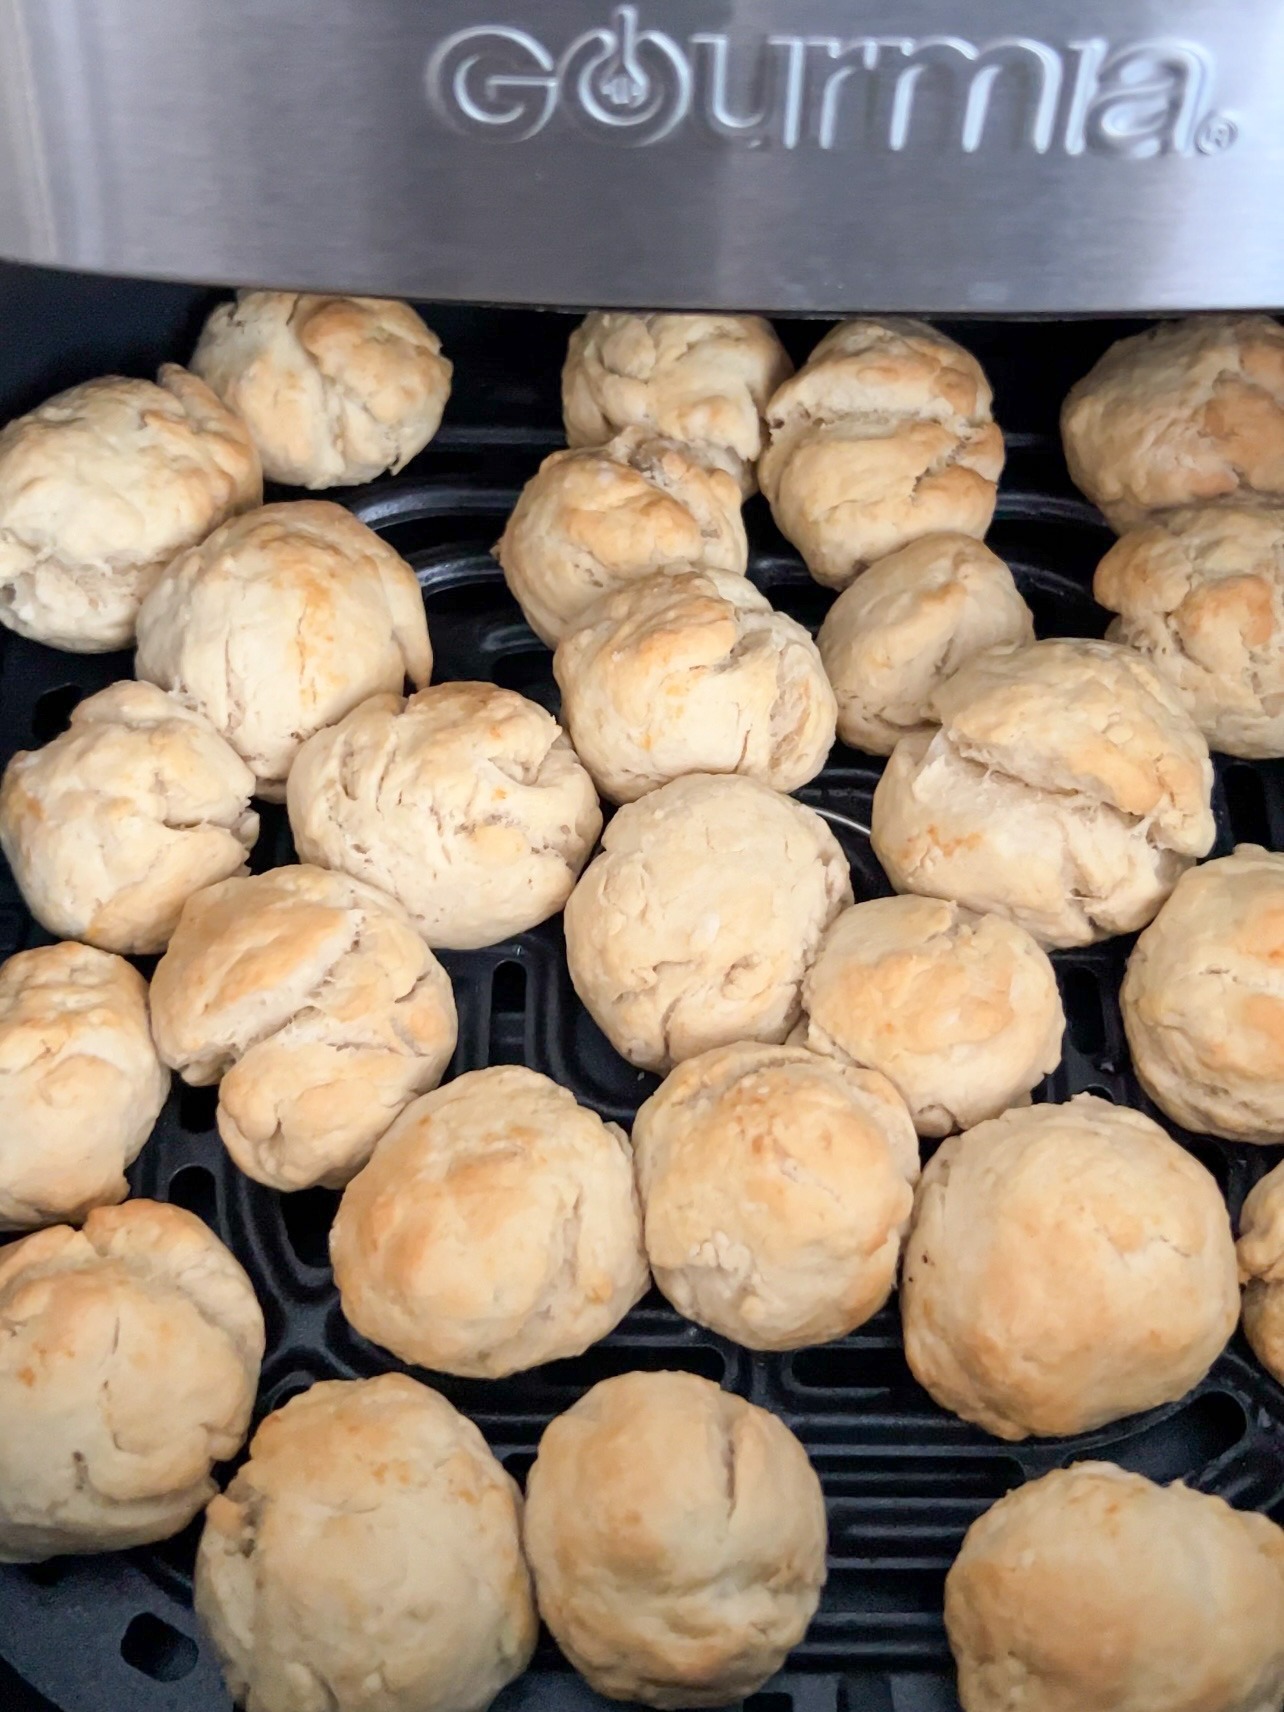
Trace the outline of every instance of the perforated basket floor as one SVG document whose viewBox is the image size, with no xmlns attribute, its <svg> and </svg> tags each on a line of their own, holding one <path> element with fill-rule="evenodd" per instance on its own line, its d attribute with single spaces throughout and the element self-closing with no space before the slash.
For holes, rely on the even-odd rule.
<svg viewBox="0 0 1284 1712">
<path fill-rule="evenodd" d="M 757 1712 L 940 1712 L 955 1706 L 941 1617 L 943 1578 L 968 1524 L 993 1500 L 1026 1477 L 1091 1452 L 1164 1480 L 1177 1477 L 1284 1518 L 1284 1395 L 1237 1342 L 1188 1400 L 1076 1440 L 1005 1446 L 939 1411 L 913 1381 L 904 1361 L 894 1306 L 843 1342 L 779 1357 L 754 1356 L 678 1318 L 654 1293 L 609 1338 L 583 1356 L 500 1382 L 432 1380 L 479 1425 L 510 1471 L 523 1479 L 545 1422 L 601 1377 L 633 1368 L 679 1367 L 702 1374 L 782 1414 L 808 1447 L 827 1492 L 831 1533 L 830 1577 L 818 1617 L 786 1671 L 748 1704 Z M 59 1712 L 221 1712 L 228 1703 L 190 1610 L 194 1528 L 163 1546 L 118 1556 L 0 1570 L 0 1657 Z M 213 1130 L 214 1091 L 177 1088 L 131 1177 L 136 1192 L 177 1201 L 208 1219 L 251 1273 L 267 1314 L 268 1338 L 259 1416 L 317 1378 L 374 1374 L 393 1363 L 345 1326 L 325 1256 L 336 1195 L 320 1190 L 285 1198 L 247 1181 L 228 1161 Z M 424 592 L 440 679 L 487 677 L 557 708 L 549 655 L 528 630 L 487 552 L 523 480 L 555 435 L 460 435 L 419 461 L 426 473 L 345 496 L 415 564 Z M 460 1038 L 453 1071 L 523 1061 L 571 1088 L 582 1101 L 626 1124 L 655 1081 L 619 1060 L 576 1002 L 566 973 L 560 927 L 556 922 L 490 950 L 445 956 L 459 998 Z M 1058 459 L 1037 441 L 1017 438 L 990 542 L 1012 565 L 1042 634 L 1101 634 L 1106 618 L 1084 591 L 1108 537 L 1088 507 L 1069 494 Z M 1056 957 L 1069 1023 L 1064 1063 L 1038 1097 L 1061 1099 L 1084 1089 L 1146 1107 L 1128 1067 L 1116 997 L 1128 941 Z M 81 696 L 130 671 L 129 656 L 77 660 L 4 635 L 0 664 L 0 758 L 56 734 Z M 850 858 L 858 898 L 888 891 L 864 833 L 880 764 L 838 747 L 819 781 L 798 794 L 830 819 Z M 1241 839 L 1284 848 L 1284 767 L 1218 763 L 1219 854 Z M 750 508 L 754 579 L 777 604 L 814 627 L 831 598 L 810 582 L 756 500 Z M 601 1706 L 544 1640 L 529 1674 L 503 1696 L 503 1709 Z M 1236 1214 L 1248 1186 L 1276 1155 L 1180 1137 L 1216 1174 Z M 0 877 L 0 954 L 41 941 L 6 874 Z M 268 808 L 255 868 L 293 859 L 283 810 Z"/>
</svg>

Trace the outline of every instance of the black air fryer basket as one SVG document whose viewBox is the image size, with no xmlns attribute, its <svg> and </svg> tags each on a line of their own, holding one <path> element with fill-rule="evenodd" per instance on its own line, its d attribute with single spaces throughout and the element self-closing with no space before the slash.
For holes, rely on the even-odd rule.
<svg viewBox="0 0 1284 1712">
<path fill-rule="evenodd" d="M 1284 1395 L 1238 1339 L 1184 1401 L 1076 1439 L 1005 1445 L 937 1409 L 910 1377 L 894 1304 L 842 1342 L 780 1356 L 753 1355 L 681 1319 L 652 1292 L 612 1335 L 580 1357 L 492 1383 L 425 1376 L 478 1424 L 507 1468 L 522 1481 L 545 1423 L 603 1377 L 636 1368 L 680 1368 L 703 1375 L 779 1413 L 801 1437 L 824 1483 L 830 1521 L 830 1575 L 818 1617 L 785 1671 L 745 1704 L 749 1712 L 949 1712 L 957 1706 L 941 1617 L 943 1579 L 968 1524 L 1023 1479 L 1091 1454 L 1164 1481 L 1178 1478 L 1284 1521 Z M 436 655 L 434 679 L 487 678 L 558 708 L 550 655 L 527 628 L 489 553 L 522 484 L 560 439 L 558 376 L 571 316 L 426 306 L 455 364 L 455 389 L 441 434 L 402 476 L 337 495 L 416 567 Z M 0 1712 L 225 1712 L 229 1703 L 190 1607 L 196 1523 L 175 1540 L 130 1553 L 0 1569 Z M 208 1221 L 249 1271 L 266 1312 L 268 1336 L 257 1419 L 318 1378 L 368 1376 L 397 1364 L 345 1325 L 327 1261 L 327 1234 L 338 1196 L 320 1189 L 284 1197 L 241 1176 L 214 1133 L 215 1091 L 178 1085 L 130 1177 L 135 1192 L 181 1203 Z M 1042 635 L 1101 635 L 1107 619 L 1089 593 L 1092 572 L 1111 536 L 1068 482 L 1055 429 L 1060 397 L 1125 327 L 1117 323 L 976 322 L 950 326 L 988 367 L 1009 452 L 990 544 L 1010 564 Z M 625 1126 L 656 1082 L 614 1054 L 573 996 L 558 921 L 489 950 L 445 954 L 461 1015 L 454 1073 L 496 1063 L 525 1063 L 569 1087 L 581 1101 Z M 0 269 L 0 413 L 5 419 L 59 388 L 102 371 L 151 375 L 162 360 L 185 359 L 213 293 Z M 1055 955 L 1069 1025 L 1063 1063 L 1035 1097 L 1062 1100 L 1082 1090 L 1150 1110 L 1129 1069 L 1116 996 L 1130 940 Z M 78 699 L 132 670 L 130 656 L 75 657 L 0 632 L 0 761 L 61 731 Z M 850 860 L 858 899 L 888 892 L 865 831 L 881 763 L 837 746 L 820 778 L 797 794 L 829 819 Z M 1242 840 L 1284 849 L 1284 763 L 1217 762 L 1218 855 Z M 757 498 L 748 507 L 753 578 L 774 603 L 815 629 L 832 597 L 813 583 Z M 500 1711 L 567 1712 L 603 1706 L 544 1639 L 529 1673 L 501 1696 Z M 1217 1176 L 1236 1218 L 1246 1191 L 1279 1153 L 1178 1136 Z M 41 941 L 6 871 L 0 872 L 0 957 Z M 258 870 L 293 859 L 284 810 L 268 807 L 252 865 Z M 796 358 L 820 336 L 815 322 L 780 324 Z"/>
</svg>

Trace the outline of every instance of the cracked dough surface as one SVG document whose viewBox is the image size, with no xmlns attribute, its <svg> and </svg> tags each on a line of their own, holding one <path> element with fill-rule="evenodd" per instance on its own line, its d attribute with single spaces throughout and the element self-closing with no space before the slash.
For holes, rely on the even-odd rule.
<svg viewBox="0 0 1284 1712">
<path fill-rule="evenodd" d="M 570 1662 L 601 1694 L 661 1708 L 722 1707 L 753 1692 L 776 1671 L 807 1630 L 825 1581 L 826 1519 L 821 1486 L 801 1444 L 777 1416 L 685 1372 L 633 1372 L 599 1383 L 545 1430 L 527 1486 L 526 1541 L 541 1613 Z"/>
<path fill-rule="evenodd" d="M 372 531 L 343 508 L 325 500 L 268 505 L 230 522 L 166 567 L 139 613 L 136 673 L 204 715 L 255 772 L 257 796 L 283 802 L 288 772 L 302 742 L 376 693 L 402 693 L 407 677 L 417 689 L 429 681 L 432 660 L 422 596 L 412 569 Z"/>
<path fill-rule="evenodd" d="M 605 831 L 602 851 L 589 866 L 565 908 L 568 969 L 580 999 L 616 1049 L 633 1064 L 660 1071 L 713 1046 L 744 1040 L 782 1041 L 799 1017 L 801 981 L 824 930 L 852 895 L 848 863 L 829 826 L 813 811 L 748 777 L 697 775 L 678 778 L 618 812 Z"/>
<path fill-rule="evenodd" d="M 117 1550 L 165 1538 L 180 1530 L 214 1494 L 211 1466 L 235 1455 L 248 1430 L 264 1346 L 264 1321 L 248 1277 L 222 1243 L 193 1215 L 174 1205 L 132 1200 L 92 1210 L 79 1232 L 64 1225 L 37 1231 L 0 1251 L 0 1562 L 35 1562 L 57 1554 Z"/>
<path fill-rule="evenodd" d="M 385 471 L 399 472 L 436 434 L 450 391 L 453 365 L 442 355 L 440 340 L 407 303 L 388 299 L 245 290 L 211 312 L 192 358 L 193 369 L 249 427 L 268 479 L 315 490 L 370 481 Z"/>
<path fill-rule="evenodd" d="M 163 950 L 187 898 L 202 887 L 242 871 L 259 834 L 259 817 L 250 807 L 254 775 L 205 718 L 150 684 L 125 680 L 83 700 L 72 712 L 69 729 L 41 749 L 14 754 L 0 783 L 0 845 L 31 913 L 49 932 L 125 955 Z"/>
<path fill-rule="evenodd" d="M 1098 602 L 1119 615 L 1107 634 L 1141 652 L 1176 691 L 1214 750 L 1255 760 L 1284 756 L 1284 522 L 1277 511 L 1225 506 L 1168 513 L 1160 523 L 1128 531 L 1103 558 L 1095 574 L 1094 593 Z"/>
<path fill-rule="evenodd" d="M 1033 619 L 1005 563 L 980 542 L 955 531 L 924 536 L 871 565 L 832 605 L 817 636 L 817 646 L 837 699 L 837 729 L 844 742 L 867 753 L 890 755 L 901 737 L 932 729 L 931 699 L 946 679 L 975 655 L 998 644 L 1027 644 L 1034 641 Z"/>
<path fill-rule="evenodd" d="M 1119 533 L 1145 523 L 1151 514 L 1178 507 L 1219 502 L 1272 505 L 1284 498 L 1284 327 L 1265 315 L 1209 315 L 1168 322 L 1114 344 L 1066 397 L 1061 418 L 1063 443 L 1072 479 Z"/>
<path fill-rule="evenodd" d="M 979 911 L 1005 914 L 1049 948 L 1073 946 L 1138 929 L 1150 921 L 1182 872 L 1211 848 L 1215 831 L 1211 807 L 1212 769 L 1206 743 L 1171 687 L 1133 650 L 1108 642 L 1062 639 L 986 651 L 966 664 L 936 692 L 932 706 L 941 728 L 901 739 L 874 793 L 872 846 L 896 889 L 946 897 Z"/>
<path fill-rule="evenodd" d="M 644 1213 L 646 1248 L 658 1286 L 680 1313 L 748 1348 L 774 1350 L 802 1347 L 843 1336 L 878 1312 L 892 1292 L 919 1169 L 917 1137 L 903 1102 L 885 1076 L 832 1062 L 799 1047 L 742 1044 L 712 1049 L 680 1064 L 636 1114 L 633 1139 Z"/>
<path fill-rule="evenodd" d="M 1284 856 L 1253 845 L 1239 845 L 1232 854 L 1187 872 L 1131 953 L 1119 998 L 1135 1071 L 1147 1093 L 1168 1116 L 1186 1128 L 1235 1141 L 1269 1145 L 1284 1142 Z"/>
<path fill-rule="evenodd" d="M 905 1253 L 901 1301 L 906 1357 L 915 1376 L 937 1403 L 1003 1439 L 1075 1434 L 1182 1397 L 1204 1377 L 1234 1331 L 1239 1309 L 1236 1258 L 1227 1209 L 1212 1175 L 1143 1113 L 1082 1094 L 1069 1102 L 1015 1109 L 944 1142 L 922 1173 Z"/>
<path fill-rule="evenodd" d="M 760 316 L 650 313 L 593 312 L 572 332 L 562 376 L 562 404 L 569 446 L 600 446 L 623 428 L 638 426 L 687 444 L 732 470 L 745 497 L 756 491 L 754 468 L 763 444 L 763 412 L 771 395 L 793 368 L 771 324 Z"/>
<path fill-rule="evenodd" d="M 148 1138 L 167 1095 L 170 1078 L 152 1042 L 146 981 L 122 958 L 77 943 L 67 942 L 20 952 L 0 966 L 0 1230 L 24 1230 L 61 1220 L 80 1222 L 92 1207 L 122 1201 L 128 1192 L 124 1172 Z"/>
<path fill-rule="evenodd" d="M 218 1129 L 235 1162 L 250 1176 L 274 1188 L 342 1187 L 367 1160 L 379 1137 L 409 1100 L 436 1087 L 456 1048 L 457 1022 L 451 982 L 404 910 L 386 895 L 345 875 L 306 866 L 282 866 L 260 875 L 229 879 L 190 898 L 152 980 L 152 1016 L 157 1046 L 164 1060 L 193 1086 L 219 1082 Z"/>
<path fill-rule="evenodd" d="M 632 801 L 679 775 L 693 772 L 743 774 L 787 793 L 808 782 L 821 770 L 835 737 L 835 700 L 814 642 L 803 626 L 780 612 L 745 578 L 724 572 L 657 573 L 597 602 L 555 652 L 554 670 L 562 696 L 562 716 L 573 744 L 602 794 L 615 803 Z"/>
<path fill-rule="evenodd" d="M 945 1583 L 945 1621 L 959 1673 L 960 1700 L 966 1712 L 1271 1712 L 1284 1698 L 1284 1532 L 1265 1515 L 1235 1510 L 1222 1499 L 1175 1483 L 1165 1487 L 1107 1462 L 1087 1461 L 1046 1474 L 1009 1493 L 971 1525 Z"/>
<path fill-rule="evenodd" d="M 520 1540 L 522 1497 L 475 1427 L 434 1390 L 404 1375 L 391 1373 L 364 1380 L 319 1382 L 267 1417 L 254 1435 L 249 1459 L 210 1506 L 196 1561 L 195 1607 L 219 1657 L 230 1694 L 255 1712 L 479 1712 L 530 1662 L 538 1626 Z"/>
<path fill-rule="evenodd" d="M 440 1372 L 493 1378 L 579 1353 L 610 1332 L 649 1285 L 630 1144 L 623 1131 L 578 1104 L 570 1092 L 524 1066 L 497 1066 L 465 1074 L 409 1105 L 376 1146 L 372 1159 L 346 1189 L 331 1231 L 331 1257 L 344 1315 L 359 1332 L 410 1363 Z"/>
<path fill-rule="evenodd" d="M 391 695 L 375 696 L 304 744 L 290 773 L 287 795 L 290 823 L 300 859 L 352 874 L 389 893 L 407 909 L 430 946 L 463 949 L 491 945 L 536 925 L 561 910 L 601 830 L 601 810 L 590 778 L 555 720 L 532 700 L 492 684 L 451 682 L 422 690 L 407 700 Z"/>
<path fill-rule="evenodd" d="M 7 425 L 0 434 L 0 621 L 18 633 L 70 652 L 100 654 L 130 645 L 140 603 L 169 560 L 232 515 L 262 502 L 260 462 L 244 426 L 199 378 L 175 364 L 161 367 L 157 382 L 108 376 L 75 386 Z"/>
<path fill-rule="evenodd" d="M 1055 975 L 1047 955 L 1024 929 L 994 914 L 981 915 L 945 900 L 907 895 L 861 902 L 844 911 L 828 928 L 803 985 L 803 1017 L 797 1036 L 810 1050 L 883 1073 L 905 1101 L 920 1135 L 943 1136 L 1028 1102 L 1031 1090 L 1059 1064 L 1065 1020 Z"/>
<path fill-rule="evenodd" d="M 1261 1178 L 1246 1197 L 1242 1210 L 1237 1250 L 1243 1294 L 1242 1305 L 1243 1329 L 1256 1356 L 1277 1381 L 1284 1385 L 1284 1162 Z"/>
<path fill-rule="evenodd" d="M 690 447 L 642 428 L 629 428 L 604 444 L 552 453 L 526 485 L 494 551 L 510 589 L 535 633 L 551 647 L 571 633 L 595 601 L 659 570 L 709 569 L 744 575 L 748 550 L 737 482 L 725 469 L 701 460 Z"/>
<path fill-rule="evenodd" d="M 815 580 L 829 587 L 845 588 L 870 564 L 925 534 L 950 530 L 980 539 L 991 522 L 1004 455 L 1002 434 L 991 417 L 992 391 L 979 364 L 971 354 L 921 321 L 889 317 L 841 322 L 821 340 L 802 369 L 775 392 L 766 411 L 770 439 L 759 466 L 759 479 L 781 533 L 798 548 Z"/>
</svg>

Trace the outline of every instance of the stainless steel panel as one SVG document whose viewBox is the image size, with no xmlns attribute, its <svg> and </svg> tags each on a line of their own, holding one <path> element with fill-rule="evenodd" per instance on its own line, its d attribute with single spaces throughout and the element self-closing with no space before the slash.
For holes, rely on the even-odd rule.
<svg viewBox="0 0 1284 1712">
<path fill-rule="evenodd" d="M 0 0 L 0 253 L 11 258 L 151 276 L 529 303 L 1009 312 L 1156 309 L 1284 303 L 1284 7 L 1275 0 L 951 0 L 543 0 L 43 0 Z"/>
</svg>

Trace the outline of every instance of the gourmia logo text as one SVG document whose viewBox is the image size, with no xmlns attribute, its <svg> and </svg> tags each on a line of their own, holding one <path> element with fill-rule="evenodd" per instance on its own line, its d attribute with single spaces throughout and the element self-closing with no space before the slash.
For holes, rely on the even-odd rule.
<svg viewBox="0 0 1284 1712">
<path fill-rule="evenodd" d="M 477 136 L 513 142 L 528 141 L 561 119 L 608 143 L 652 146 L 691 128 L 729 144 L 829 150 L 872 147 L 897 152 L 920 145 L 974 152 L 990 141 L 1046 154 L 1092 152 L 1137 159 L 1165 154 L 1219 153 L 1236 140 L 1235 121 L 1209 108 L 1214 69 L 1208 52 L 1191 43 L 1167 37 L 1117 43 L 1097 37 L 1056 45 L 1015 34 L 978 44 L 959 37 L 773 35 L 752 39 L 725 33 L 694 33 L 682 40 L 644 25 L 635 5 L 620 5 L 607 23 L 556 47 L 521 28 L 488 24 L 460 30 L 438 44 L 427 65 L 427 91 L 434 110 L 455 128 Z"/>
</svg>

